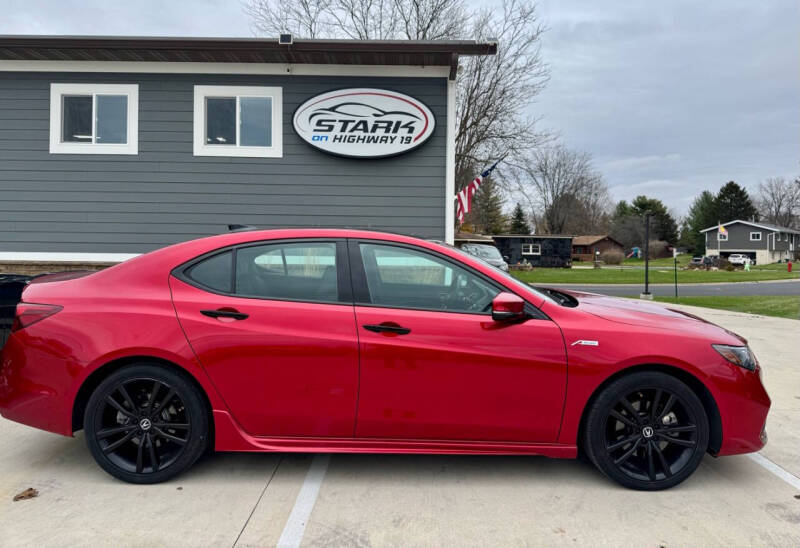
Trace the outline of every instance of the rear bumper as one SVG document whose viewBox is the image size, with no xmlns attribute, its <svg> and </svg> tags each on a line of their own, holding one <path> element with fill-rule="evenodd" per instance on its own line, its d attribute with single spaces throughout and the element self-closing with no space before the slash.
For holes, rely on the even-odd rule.
<svg viewBox="0 0 800 548">
<path fill-rule="evenodd" d="M 10 420 L 48 431 L 68 436 L 72 436 L 72 414 L 71 397 L 65 393 L 65 388 L 72 385 L 66 361 L 60 356 L 56 355 L 52 347 L 47 347 L 33 337 L 26 336 L 24 330 L 11 335 L 0 353 L 0 415 Z"/>
</svg>

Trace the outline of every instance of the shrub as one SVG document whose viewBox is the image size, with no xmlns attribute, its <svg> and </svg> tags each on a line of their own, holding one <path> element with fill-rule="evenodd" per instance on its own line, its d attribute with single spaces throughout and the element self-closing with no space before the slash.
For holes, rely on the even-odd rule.
<svg viewBox="0 0 800 548">
<path fill-rule="evenodd" d="M 625 256 L 623 252 L 617 251 L 605 251 L 600 254 L 600 259 L 606 264 L 614 265 L 618 265 L 622 264 Z"/>
</svg>

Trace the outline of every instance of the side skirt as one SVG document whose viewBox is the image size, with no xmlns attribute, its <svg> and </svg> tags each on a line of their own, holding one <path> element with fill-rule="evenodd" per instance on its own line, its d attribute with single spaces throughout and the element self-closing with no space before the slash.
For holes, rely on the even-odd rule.
<svg viewBox="0 0 800 548">
<path fill-rule="evenodd" d="M 251 436 L 243 431 L 226 411 L 214 410 L 215 434 L 215 450 L 237 452 L 313 452 L 336 453 L 390 453 L 421 454 L 464 454 L 537 455 L 558 458 L 577 458 L 577 447 L 573 445 L 487 441 L 396 440 L 392 439 L 259 437 Z"/>
</svg>

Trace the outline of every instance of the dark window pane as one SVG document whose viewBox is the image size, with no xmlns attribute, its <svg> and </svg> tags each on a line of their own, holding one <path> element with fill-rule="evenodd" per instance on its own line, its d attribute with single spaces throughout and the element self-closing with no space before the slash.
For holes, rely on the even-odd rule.
<svg viewBox="0 0 800 548">
<path fill-rule="evenodd" d="M 267 147 L 271 146 L 271 99 L 266 97 L 242 97 L 240 100 L 240 115 L 241 119 L 240 134 L 241 146 L 258 146 Z"/>
<path fill-rule="evenodd" d="M 96 143 L 121 143 L 123 144 L 127 142 L 127 96 L 123 95 L 98 95 L 96 98 L 97 120 L 96 125 Z"/>
<path fill-rule="evenodd" d="M 211 145 L 236 145 L 236 98 L 206 98 L 206 144 Z"/>
<path fill-rule="evenodd" d="M 418 309 L 429 309 L 446 311 L 482 313 L 489 311 L 492 299 L 499 293 L 495 287 L 470 272 L 436 256 L 401 247 L 373 244 L 361 244 L 360 248 L 363 260 L 371 302 L 377 305 Z"/>
<path fill-rule="evenodd" d="M 272 244 L 243 248 L 237 250 L 236 267 L 236 293 L 240 295 L 265 298 L 333 302 L 338 301 L 338 292 L 335 243 L 299 243 L 295 244 Z"/>
<path fill-rule="evenodd" d="M 64 96 L 62 110 L 62 142 L 92 142 L 92 96 Z"/>
<path fill-rule="evenodd" d="M 208 258 L 191 267 L 187 273 L 188 277 L 202 285 L 214 290 L 228 293 L 231 292 L 232 266 L 232 251 L 227 251 Z"/>
</svg>

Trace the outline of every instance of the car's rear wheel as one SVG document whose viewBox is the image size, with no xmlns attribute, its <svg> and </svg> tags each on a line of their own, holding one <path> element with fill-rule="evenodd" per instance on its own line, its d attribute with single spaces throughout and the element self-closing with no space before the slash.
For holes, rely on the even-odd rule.
<svg viewBox="0 0 800 548">
<path fill-rule="evenodd" d="M 605 474 L 626 487 L 642 490 L 657 490 L 669 488 L 683 481 L 695 471 L 707 449 L 709 437 L 709 423 L 701 401 L 691 389 L 675 377 L 659 372 L 639 372 L 617 379 L 600 393 L 588 411 L 584 433 L 584 447 L 589 458 Z"/>
<path fill-rule="evenodd" d="M 156 483 L 168 480 L 189 468 L 205 451 L 208 441 L 208 417 L 203 398 L 198 389 L 180 373 L 158 365 L 144 363 L 127 366 L 113 373 L 98 386 L 87 403 L 84 422 L 87 445 L 98 464 L 111 475 L 128 482 L 137 483 Z"/>
</svg>

